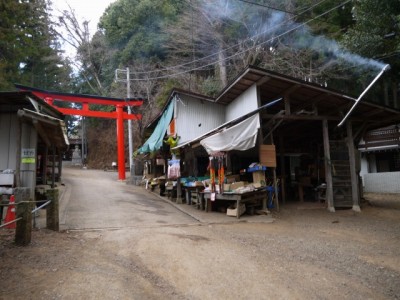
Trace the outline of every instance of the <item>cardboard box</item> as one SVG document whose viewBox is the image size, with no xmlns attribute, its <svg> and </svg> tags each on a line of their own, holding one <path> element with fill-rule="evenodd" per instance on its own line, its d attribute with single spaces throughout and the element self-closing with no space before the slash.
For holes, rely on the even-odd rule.
<svg viewBox="0 0 400 300">
<path fill-rule="evenodd" d="M 239 181 L 239 182 L 232 183 L 230 188 L 232 191 L 238 189 L 236 188 L 243 187 L 245 185 L 243 181 Z"/>
<path fill-rule="evenodd" d="M 259 156 L 260 164 L 264 166 L 271 167 L 276 167 L 276 152 L 275 145 L 260 145 L 259 152 Z"/>
<path fill-rule="evenodd" d="M 227 176 L 226 177 L 226 182 L 229 183 L 239 182 L 240 180 L 240 175 L 229 175 Z"/>
<path fill-rule="evenodd" d="M 253 177 L 253 183 L 258 184 L 260 184 L 262 186 L 266 186 L 266 182 L 265 173 L 264 171 L 256 171 L 252 173 Z"/>
<path fill-rule="evenodd" d="M 156 165 L 160 166 L 164 166 L 165 164 L 165 160 L 163 159 L 157 158 L 156 161 Z"/>
<path fill-rule="evenodd" d="M 224 192 L 227 192 L 231 191 L 231 184 L 224 184 Z"/>
<path fill-rule="evenodd" d="M 233 207 L 229 207 L 227 210 L 227 216 L 232 216 L 236 217 L 237 215 L 237 208 Z M 239 216 L 241 216 L 246 210 L 245 204 L 240 204 L 239 207 Z"/>
</svg>

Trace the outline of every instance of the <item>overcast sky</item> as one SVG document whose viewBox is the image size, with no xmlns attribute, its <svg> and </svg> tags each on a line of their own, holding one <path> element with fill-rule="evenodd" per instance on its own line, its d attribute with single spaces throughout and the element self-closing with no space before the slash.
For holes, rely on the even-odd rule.
<svg viewBox="0 0 400 300">
<path fill-rule="evenodd" d="M 100 18 L 104 12 L 107 7 L 117 0 L 97 0 L 93 1 L 83 0 L 52 0 L 53 4 L 52 6 L 54 15 L 60 15 L 59 11 L 69 10 L 68 5 L 75 11 L 75 14 L 79 22 L 82 24 L 83 21 L 89 21 L 89 29 L 91 36 L 96 32 L 98 23 Z M 66 44 L 63 44 L 62 48 L 65 50 L 65 55 L 72 58 L 76 55 L 74 49 Z"/>
<path fill-rule="evenodd" d="M 68 5 L 72 7 L 75 11 L 76 15 L 80 21 L 86 20 L 90 21 L 89 26 L 91 36 L 95 33 L 99 19 L 107 7 L 116 0 L 97 0 L 93 1 L 81 0 L 53 0 L 53 5 L 54 13 L 57 13 L 57 10 L 68 10 Z"/>
</svg>

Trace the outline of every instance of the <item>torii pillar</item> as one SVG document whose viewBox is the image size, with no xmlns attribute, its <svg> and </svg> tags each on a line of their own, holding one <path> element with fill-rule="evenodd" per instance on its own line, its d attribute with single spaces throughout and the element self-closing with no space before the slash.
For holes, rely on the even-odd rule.
<svg viewBox="0 0 400 300">
<path fill-rule="evenodd" d="M 90 117 L 113 118 L 117 120 L 117 138 L 118 170 L 118 180 L 126 180 L 125 167 L 125 157 L 124 134 L 124 120 L 141 120 L 141 114 L 129 114 L 124 111 L 124 107 L 131 106 L 141 106 L 143 103 L 143 99 L 134 98 L 122 99 L 96 96 L 88 95 L 51 92 L 46 91 L 30 87 L 15 84 L 17 89 L 30 92 L 36 96 L 42 99 L 57 110 L 66 115 L 74 115 Z M 82 109 L 70 108 L 63 108 L 55 105 L 53 101 L 63 101 L 77 103 L 82 103 Z M 116 110 L 112 112 L 109 112 L 90 110 L 89 104 L 94 104 L 108 106 L 114 106 Z"/>
</svg>

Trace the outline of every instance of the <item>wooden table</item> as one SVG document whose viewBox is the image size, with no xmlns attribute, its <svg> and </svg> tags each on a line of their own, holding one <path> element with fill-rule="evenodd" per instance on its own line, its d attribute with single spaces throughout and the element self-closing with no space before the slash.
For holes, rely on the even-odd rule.
<svg viewBox="0 0 400 300">
<path fill-rule="evenodd" d="M 201 191 L 205 190 L 204 189 L 204 186 L 184 186 L 185 191 L 186 195 L 186 200 L 188 205 L 192 205 L 193 204 L 192 201 L 195 201 L 197 206 L 197 208 L 203 209 L 203 203 L 202 199 L 200 195 Z"/>
<path fill-rule="evenodd" d="M 244 193 L 231 193 L 215 194 L 215 200 L 232 201 L 236 201 L 237 213 L 236 217 L 240 219 L 240 215 L 239 208 L 241 203 L 250 202 L 256 202 L 260 200 L 262 201 L 262 209 L 266 209 L 267 199 L 268 197 L 266 189 L 263 189 Z M 211 206 L 211 194 L 209 191 L 200 193 L 205 200 L 205 211 L 208 212 Z"/>
</svg>

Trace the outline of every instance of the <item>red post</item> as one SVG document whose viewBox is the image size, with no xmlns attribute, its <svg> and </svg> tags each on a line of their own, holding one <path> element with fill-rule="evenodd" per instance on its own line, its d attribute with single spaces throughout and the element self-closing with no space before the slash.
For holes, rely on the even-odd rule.
<svg viewBox="0 0 400 300">
<path fill-rule="evenodd" d="M 118 179 L 121 180 L 125 180 L 125 164 L 124 133 L 124 126 L 123 109 L 123 105 L 118 105 L 116 106 L 117 116 L 117 141 L 118 163 Z"/>
</svg>

